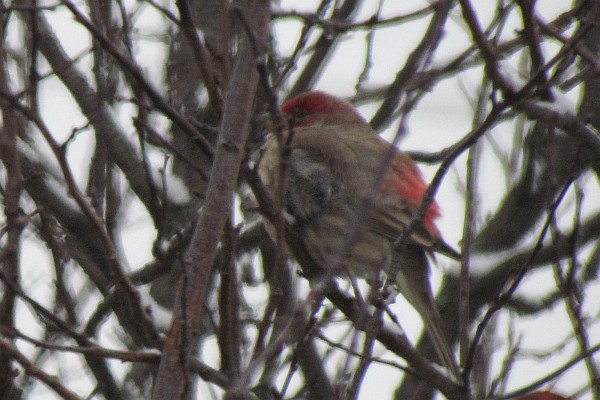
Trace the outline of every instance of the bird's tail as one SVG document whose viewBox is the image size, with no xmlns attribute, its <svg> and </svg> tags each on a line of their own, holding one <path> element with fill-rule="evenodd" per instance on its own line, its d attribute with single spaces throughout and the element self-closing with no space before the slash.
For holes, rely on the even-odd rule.
<svg viewBox="0 0 600 400">
<path fill-rule="evenodd" d="M 442 328 L 441 323 L 441 318 L 434 303 L 432 306 L 433 313 L 421 312 L 419 311 L 424 321 L 426 330 L 431 340 L 438 357 L 445 367 L 449 369 L 455 378 L 460 381 L 462 379 L 461 374 L 452 350 Z"/>
<path fill-rule="evenodd" d="M 400 291 L 406 299 L 416 310 L 420 314 L 428 334 L 431 340 L 438 357 L 445 367 L 448 368 L 455 378 L 460 381 L 462 378 L 452 350 L 442 327 L 441 318 L 434 301 L 429 281 L 429 265 L 423 249 L 417 246 L 409 246 L 402 253 L 397 255 L 399 266 L 399 271 L 396 280 Z"/>
</svg>

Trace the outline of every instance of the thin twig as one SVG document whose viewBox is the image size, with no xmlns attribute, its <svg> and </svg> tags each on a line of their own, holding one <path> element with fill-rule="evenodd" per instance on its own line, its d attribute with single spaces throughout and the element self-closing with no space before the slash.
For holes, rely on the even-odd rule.
<svg viewBox="0 0 600 400">
<path fill-rule="evenodd" d="M 571 179 L 565 185 L 551 206 L 548 215 L 540 233 L 537 241 L 527 260 L 521 265 L 517 269 L 508 279 L 512 280 L 511 284 L 504 290 L 498 294 L 481 321 L 477 327 L 475 335 L 469 350 L 469 356 L 465 365 L 464 372 L 464 379 L 467 381 L 472 370 L 475 351 L 486 327 L 495 313 L 503 307 L 510 299 L 529 270 L 536 256 L 543 247 L 543 242 L 558 207 L 571 186 L 573 180 Z"/>
<path fill-rule="evenodd" d="M 213 156 L 214 150 L 211 144 L 200 134 L 197 131 L 193 125 L 166 102 L 163 97 L 145 77 L 139 67 L 136 65 L 115 46 L 94 24 L 90 22 L 70 0 L 61 0 L 61 2 L 67 6 L 74 16 L 77 21 L 82 24 L 105 49 L 109 53 L 114 57 L 145 91 L 156 107 L 175 123 L 195 141 L 203 152 L 209 156 Z"/>
<path fill-rule="evenodd" d="M 56 393 L 64 399 L 69 400 L 82 400 L 82 399 L 62 384 L 57 377 L 49 374 L 29 361 L 29 359 L 23 354 L 8 340 L 1 336 L 0 337 L 0 347 L 2 351 L 6 353 L 23 367 L 27 373 L 44 383 Z"/>
<path fill-rule="evenodd" d="M 101 218 L 89 203 L 78 187 L 66 158 L 65 148 L 56 141 L 46 125 L 39 115 L 29 108 L 23 105 L 9 93 L 0 90 L 0 96 L 9 102 L 19 112 L 36 125 L 42 135 L 54 154 L 59 164 L 69 192 L 97 232 L 113 274 L 117 289 L 122 290 L 128 302 L 128 310 L 141 329 L 142 341 L 148 345 L 158 340 L 158 335 L 149 316 L 145 313 L 138 291 L 126 275 L 120 262 L 110 236 Z M 131 330 L 130 334 L 136 335 Z"/>
</svg>

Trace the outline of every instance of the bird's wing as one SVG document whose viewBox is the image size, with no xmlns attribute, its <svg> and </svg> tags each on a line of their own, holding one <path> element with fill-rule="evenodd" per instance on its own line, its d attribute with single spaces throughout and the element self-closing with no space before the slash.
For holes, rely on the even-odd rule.
<svg viewBox="0 0 600 400">
<path fill-rule="evenodd" d="M 354 200 L 356 209 L 360 209 L 360 201 L 368 196 L 372 196 L 369 211 L 365 217 L 365 227 L 368 231 L 394 241 L 401 237 L 403 231 L 416 215 L 428 186 L 417 166 L 407 154 L 397 151 L 383 179 L 380 191 L 373 191 L 372 184 L 391 145 L 376 135 L 369 126 L 350 126 L 346 125 L 326 126 L 315 129 L 296 128 L 293 139 L 293 148 L 305 150 L 315 162 L 326 165 L 332 180 L 346 183 L 343 190 L 349 202 Z M 411 234 L 411 240 L 420 245 L 456 258 L 457 253 L 441 240 L 441 234 L 433 221 L 440 215 L 439 205 L 433 201 L 426 212 L 422 223 L 416 225 Z"/>
<path fill-rule="evenodd" d="M 370 211 L 366 223 L 367 229 L 390 240 L 396 240 L 400 238 L 406 227 L 412 220 L 416 214 L 413 210 L 409 210 L 401 204 L 395 204 L 390 203 L 375 205 Z M 410 239 L 415 242 L 426 247 L 430 247 L 434 245 L 436 240 L 421 224 L 417 224 L 412 231 L 410 235 Z"/>
<path fill-rule="evenodd" d="M 287 167 L 286 197 L 285 201 L 287 211 L 289 212 L 301 222 L 306 222 L 320 214 L 322 210 L 332 199 L 336 197 L 341 188 L 341 182 L 332 175 L 330 170 L 325 164 L 314 159 L 310 153 L 303 149 L 293 149 L 290 154 L 287 163 Z"/>
<path fill-rule="evenodd" d="M 428 187 L 419 169 L 408 155 L 398 151 L 395 155 L 383 179 L 380 196 L 376 196 L 372 202 L 372 207 L 367 220 L 368 230 L 392 240 L 399 239 L 407 226 L 416 216 Z M 434 222 L 440 215 L 440 210 L 438 205 L 434 200 L 425 213 L 423 221 L 415 226 L 410 235 L 410 239 L 414 242 L 432 250 L 440 252 L 454 258 L 460 258 L 459 254 L 442 240 L 440 232 Z M 378 138 L 381 142 L 381 149 L 374 153 L 381 153 L 377 157 L 380 163 L 383 158 L 382 152 L 391 146 L 386 142 Z"/>
</svg>

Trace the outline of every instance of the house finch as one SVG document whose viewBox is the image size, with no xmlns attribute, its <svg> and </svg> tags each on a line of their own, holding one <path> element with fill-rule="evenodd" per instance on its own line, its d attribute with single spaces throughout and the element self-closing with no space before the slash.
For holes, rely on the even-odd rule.
<svg viewBox="0 0 600 400">
<path fill-rule="evenodd" d="M 287 220 L 314 262 L 325 272 L 337 267 L 335 273 L 344 277 L 343 270 L 372 282 L 380 281 L 380 272 L 391 272 L 393 264 L 399 272 L 395 277 L 399 290 L 420 314 L 440 359 L 456 376 L 460 376 L 453 354 L 444 335 L 429 283 L 429 267 L 426 254 L 435 249 L 456 257 L 457 253 L 444 243 L 434 221 L 440 214 L 439 207 L 434 201 L 427 209 L 422 222 L 411 231 L 409 244 L 400 250 L 394 246 L 406 227 L 416 215 L 427 187 L 418 168 L 409 156 L 397 150 L 378 187 L 372 187 L 391 145 L 380 137 L 349 103 L 322 92 L 307 92 L 285 102 L 280 109 L 289 122 L 288 129 L 279 143 L 273 135 L 267 140 L 258 169 L 261 180 L 272 198 L 276 198 L 279 182 L 284 184 L 283 208 L 288 216 Z M 358 231 L 354 243 L 347 244 L 347 236 L 355 227 Z M 283 179 L 278 178 L 282 170 L 284 174 Z M 283 156 L 287 162 L 280 163 Z"/>
</svg>

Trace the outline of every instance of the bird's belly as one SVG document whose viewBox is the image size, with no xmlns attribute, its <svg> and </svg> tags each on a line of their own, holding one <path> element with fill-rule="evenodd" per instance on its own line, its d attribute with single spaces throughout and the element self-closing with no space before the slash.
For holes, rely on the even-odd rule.
<svg viewBox="0 0 600 400">
<path fill-rule="evenodd" d="M 325 212 L 303 227 L 304 232 L 303 237 L 305 248 L 317 264 L 323 269 L 328 271 L 334 268 L 337 276 L 348 277 L 347 271 L 351 272 L 355 277 L 375 281 L 381 278 L 380 272 L 388 270 L 392 259 L 392 245 L 389 240 L 362 228 L 361 224 L 356 222 L 356 216 L 348 210 L 336 210 Z"/>
</svg>

